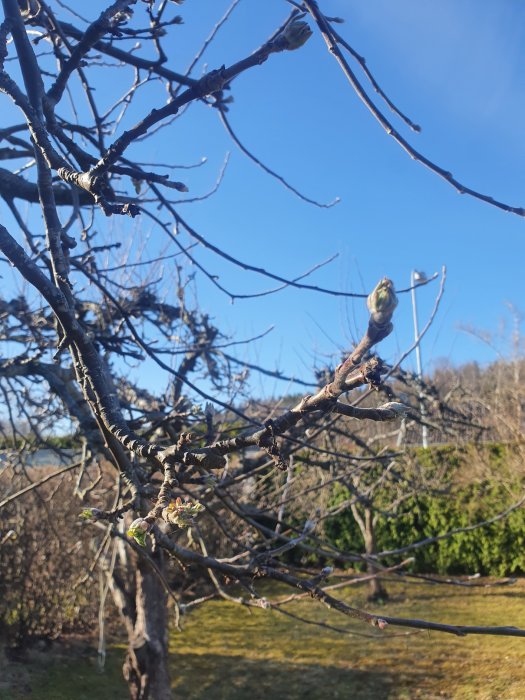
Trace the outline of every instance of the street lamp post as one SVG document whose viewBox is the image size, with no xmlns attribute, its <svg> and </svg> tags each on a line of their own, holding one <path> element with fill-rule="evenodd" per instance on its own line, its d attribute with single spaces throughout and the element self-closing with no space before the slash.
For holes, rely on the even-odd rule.
<svg viewBox="0 0 525 700">
<path fill-rule="evenodd" d="M 418 321 L 416 297 L 416 286 L 426 280 L 426 275 L 422 272 L 414 270 L 411 273 L 410 283 L 413 315 L 416 361 L 417 376 L 420 382 L 422 381 L 422 365 L 420 339 Z M 422 430 L 422 447 L 428 448 L 428 428 L 424 421 L 426 413 L 423 398 L 423 393 L 420 389 L 419 394 L 420 414 L 423 421 Z"/>
</svg>

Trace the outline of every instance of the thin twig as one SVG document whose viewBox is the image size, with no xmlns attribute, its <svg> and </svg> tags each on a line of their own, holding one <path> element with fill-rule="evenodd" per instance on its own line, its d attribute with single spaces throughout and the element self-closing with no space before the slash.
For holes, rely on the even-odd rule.
<svg viewBox="0 0 525 700">
<path fill-rule="evenodd" d="M 316 23 L 324 39 L 331 54 L 335 57 L 355 92 L 389 136 L 390 135 L 407 154 L 454 187 L 458 193 L 469 195 L 510 213 L 525 217 L 525 208 L 511 206 L 492 197 L 481 193 L 464 185 L 453 177 L 452 173 L 439 166 L 418 151 L 398 132 L 387 118 L 373 103 L 347 62 L 340 49 L 335 35 L 326 18 L 319 9 L 318 3 L 314 0 L 304 0 L 304 5 L 308 10 Z"/>
<path fill-rule="evenodd" d="M 83 460 L 67 466 L 42 478 L 41 480 L 35 482 L 6 498 L 0 502 L 0 509 L 6 506 L 6 505 L 24 495 L 34 489 L 38 488 L 49 481 L 67 472 L 80 467 L 84 464 Z"/>
<path fill-rule="evenodd" d="M 285 188 L 294 193 L 297 197 L 306 202 L 320 208 L 331 208 L 340 202 L 340 198 L 336 197 L 332 202 L 324 203 L 306 196 L 289 183 L 285 178 L 277 173 L 266 165 L 249 150 L 240 140 L 233 129 L 225 113 L 224 109 L 219 107 L 218 111 L 222 123 L 231 138 L 244 155 L 251 160 L 270 176 L 278 180 Z"/>
</svg>

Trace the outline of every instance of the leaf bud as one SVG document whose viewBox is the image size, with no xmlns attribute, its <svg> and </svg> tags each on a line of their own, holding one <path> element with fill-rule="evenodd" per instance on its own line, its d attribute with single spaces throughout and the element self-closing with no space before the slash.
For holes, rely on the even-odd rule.
<svg viewBox="0 0 525 700">
<path fill-rule="evenodd" d="M 367 305 L 373 320 L 377 325 L 382 325 L 390 321 L 392 314 L 398 303 L 398 300 L 391 280 L 385 277 L 378 283 L 367 299 Z"/>
<path fill-rule="evenodd" d="M 82 511 L 79 515 L 81 519 L 86 521 L 91 520 L 98 520 L 102 514 L 102 510 L 95 508 L 87 508 Z"/>
<path fill-rule="evenodd" d="M 410 407 L 400 402 L 388 402 L 382 405 L 378 408 L 388 410 L 394 412 L 397 416 L 401 417 L 408 416 L 410 411 Z"/>
<path fill-rule="evenodd" d="M 128 537 L 134 539 L 136 543 L 142 547 L 146 547 L 146 535 L 151 525 L 143 518 L 138 518 L 132 522 L 127 532 Z"/>
<path fill-rule="evenodd" d="M 296 20 L 289 23 L 281 34 L 279 38 L 283 42 L 283 47 L 287 50 L 295 50 L 303 46 L 312 34 L 312 30 L 306 21 Z"/>
</svg>

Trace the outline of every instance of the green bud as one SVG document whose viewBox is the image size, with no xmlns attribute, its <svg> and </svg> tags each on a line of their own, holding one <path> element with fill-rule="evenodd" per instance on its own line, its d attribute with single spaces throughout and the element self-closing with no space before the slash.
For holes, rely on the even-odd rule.
<svg viewBox="0 0 525 700">
<path fill-rule="evenodd" d="M 128 537 L 134 539 L 136 543 L 142 547 L 146 547 L 146 536 L 148 531 L 150 527 L 149 523 L 143 518 L 138 518 L 132 522 L 127 532 Z"/>
<path fill-rule="evenodd" d="M 81 519 L 86 521 L 91 520 L 97 520 L 102 513 L 103 512 L 96 508 L 87 508 L 82 511 L 79 515 Z"/>
<path fill-rule="evenodd" d="M 290 50 L 295 50 L 303 46 L 313 33 L 306 21 L 296 20 L 288 24 L 279 38 L 282 40 L 285 49 Z"/>
<path fill-rule="evenodd" d="M 368 296 L 367 303 L 368 308 L 373 319 L 378 324 L 382 324 L 389 321 L 394 310 L 398 303 L 397 297 L 395 293 L 392 281 L 385 277 L 378 283 L 370 295 Z"/>
</svg>

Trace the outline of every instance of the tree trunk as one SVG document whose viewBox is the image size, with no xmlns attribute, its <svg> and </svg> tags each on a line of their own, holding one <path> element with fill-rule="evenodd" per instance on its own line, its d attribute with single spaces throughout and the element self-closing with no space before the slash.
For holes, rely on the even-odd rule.
<svg viewBox="0 0 525 700">
<path fill-rule="evenodd" d="M 365 509 L 365 526 L 363 534 L 365 546 L 366 555 L 373 555 L 377 552 L 375 532 L 375 525 L 372 511 L 368 508 Z M 386 589 L 378 578 L 371 578 L 368 584 L 369 591 L 368 600 L 372 602 L 388 599 L 388 594 Z M 367 573 L 374 575 L 381 571 L 374 565 L 373 561 L 367 561 Z"/>
<path fill-rule="evenodd" d="M 168 666 L 168 628 L 167 595 L 158 575 L 144 557 L 140 557 L 137 563 L 136 573 L 135 606 L 134 615 L 129 616 L 129 610 L 122 612 L 127 613 L 128 648 L 123 669 L 124 676 L 129 685 L 131 700 L 171 700 L 170 680 Z M 158 551 L 150 555 L 160 569 L 163 570 L 162 553 Z"/>
</svg>

